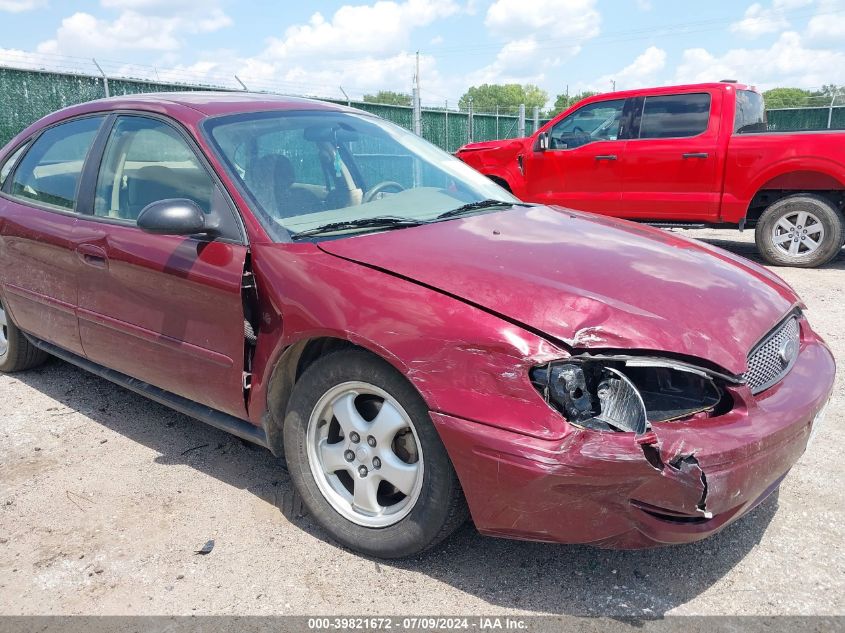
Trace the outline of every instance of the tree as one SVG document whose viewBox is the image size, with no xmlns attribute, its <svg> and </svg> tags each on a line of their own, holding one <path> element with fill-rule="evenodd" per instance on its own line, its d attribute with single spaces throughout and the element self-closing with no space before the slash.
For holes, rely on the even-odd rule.
<svg viewBox="0 0 845 633">
<path fill-rule="evenodd" d="M 553 108 L 548 112 L 547 116 L 552 117 L 580 101 L 591 96 L 598 94 L 598 92 L 590 91 L 585 91 L 571 96 L 567 94 L 558 94 L 555 101 Z"/>
<path fill-rule="evenodd" d="M 512 113 L 517 110 L 520 104 L 525 104 L 527 112 L 529 116 L 535 106 L 543 109 L 548 99 L 548 94 L 537 86 L 530 84 L 481 84 L 483 85 L 470 87 L 459 100 L 459 107 L 468 110 L 470 97 L 475 112 L 495 112 L 497 108 L 502 112 Z"/>
<path fill-rule="evenodd" d="M 777 87 L 764 92 L 763 96 L 767 107 L 772 108 L 780 108 L 803 107 L 813 104 L 814 100 L 810 98 L 814 95 L 810 91 L 798 88 L 782 87 Z"/>
<path fill-rule="evenodd" d="M 411 95 L 388 90 L 382 90 L 374 94 L 367 94 L 363 96 L 363 102 L 392 105 L 407 106 L 412 106 L 412 99 Z"/>
</svg>

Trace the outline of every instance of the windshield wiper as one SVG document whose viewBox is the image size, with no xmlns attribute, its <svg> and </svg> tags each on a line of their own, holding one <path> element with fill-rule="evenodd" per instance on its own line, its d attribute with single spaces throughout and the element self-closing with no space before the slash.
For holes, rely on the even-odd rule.
<svg viewBox="0 0 845 633">
<path fill-rule="evenodd" d="M 361 218 L 353 220 L 333 222 L 322 225 L 291 234 L 291 239 L 295 240 L 310 236 L 344 230 L 374 228 L 388 229 L 401 228 L 420 225 L 427 223 L 423 221 L 415 219 L 391 216 L 378 216 L 367 218 Z"/>
<path fill-rule="evenodd" d="M 520 204 L 516 202 L 509 202 L 492 199 L 486 199 L 484 200 L 468 203 L 451 210 L 442 213 L 435 218 L 436 220 L 445 219 L 458 216 L 473 211 L 486 209 L 505 206 L 511 207 Z"/>
</svg>

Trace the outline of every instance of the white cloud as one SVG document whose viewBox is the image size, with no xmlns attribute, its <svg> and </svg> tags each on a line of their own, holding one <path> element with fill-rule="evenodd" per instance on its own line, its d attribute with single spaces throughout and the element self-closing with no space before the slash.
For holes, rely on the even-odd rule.
<svg viewBox="0 0 845 633">
<path fill-rule="evenodd" d="M 313 14 L 308 23 L 289 27 L 282 38 L 272 38 L 264 56 L 280 59 L 306 58 L 312 61 L 316 58 L 346 58 L 350 55 L 372 54 L 396 52 L 409 44 L 410 34 L 413 29 L 427 25 L 438 19 L 457 13 L 460 7 L 452 0 L 408 0 L 400 3 L 387 0 L 382 0 L 371 5 L 343 5 L 328 20 L 319 12 Z"/>
<path fill-rule="evenodd" d="M 765 8 L 761 3 L 754 3 L 746 9 L 743 19 L 732 24 L 730 28 L 731 32 L 747 37 L 752 38 L 758 37 L 765 34 L 775 33 L 789 27 L 789 23 L 784 16 L 782 12 L 774 8 Z"/>
<path fill-rule="evenodd" d="M 46 0 L 0 0 L 0 11 L 15 13 L 28 11 L 45 6 L 47 4 Z"/>
<path fill-rule="evenodd" d="M 492 33 L 514 39 L 535 36 L 539 33 L 546 39 L 552 36 L 560 40 L 573 40 L 582 41 L 598 34 L 601 20 L 600 14 L 596 9 L 596 0 L 532 0 L 528 2 L 524 0 L 496 0 L 488 9 L 485 20 L 485 25 Z"/>
<path fill-rule="evenodd" d="M 715 55 L 702 48 L 684 50 L 681 63 L 677 69 L 675 79 L 679 83 L 714 81 L 726 78 L 733 78 L 755 84 L 762 89 L 778 86 L 815 87 L 831 83 L 845 83 L 845 51 L 834 49 L 810 48 L 797 32 L 788 31 L 781 34 L 771 46 L 762 48 L 740 48 L 730 50 L 721 55 Z"/>
<path fill-rule="evenodd" d="M 203 13 L 201 17 L 190 13 L 161 16 L 143 13 L 130 9 L 122 11 L 114 20 L 102 19 L 85 12 L 78 12 L 63 19 L 53 39 L 40 43 L 37 47 L 37 52 L 80 56 L 126 50 L 169 51 L 181 48 L 185 35 L 215 31 L 230 25 L 232 20 L 219 8 L 214 8 Z"/>
<path fill-rule="evenodd" d="M 845 0 L 820 0 L 817 13 L 809 20 L 806 31 L 806 37 L 815 44 L 828 44 L 840 46 L 845 35 Z"/>
<path fill-rule="evenodd" d="M 639 10 L 645 12 L 653 10 L 653 3 L 649 0 L 636 0 L 636 5 Z"/>
<path fill-rule="evenodd" d="M 599 92 L 609 92 L 612 88 L 612 82 L 615 82 L 616 90 L 620 90 L 651 87 L 662 83 L 661 78 L 667 65 L 667 55 L 666 51 L 655 46 L 650 46 L 635 58 L 633 62 L 614 73 L 607 74 L 598 78 L 595 82 L 588 83 L 577 86 L 578 91 L 587 90 Z"/>
</svg>

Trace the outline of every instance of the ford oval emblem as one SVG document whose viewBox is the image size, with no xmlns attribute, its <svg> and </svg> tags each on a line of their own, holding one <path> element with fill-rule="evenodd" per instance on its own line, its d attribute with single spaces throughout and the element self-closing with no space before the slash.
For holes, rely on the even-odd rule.
<svg viewBox="0 0 845 633">
<path fill-rule="evenodd" d="M 796 342 L 792 339 L 786 339 L 780 346 L 778 352 L 779 359 L 784 367 L 785 367 L 792 363 L 797 353 L 797 347 Z"/>
</svg>

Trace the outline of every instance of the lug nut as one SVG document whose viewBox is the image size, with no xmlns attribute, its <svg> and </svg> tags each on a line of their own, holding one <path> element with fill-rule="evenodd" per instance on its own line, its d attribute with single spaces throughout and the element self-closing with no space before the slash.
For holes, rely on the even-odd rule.
<svg viewBox="0 0 845 633">
<path fill-rule="evenodd" d="M 375 447 L 376 445 L 376 439 L 372 436 L 368 436 L 367 441 L 368 445 L 371 447 Z"/>
<path fill-rule="evenodd" d="M 374 457 L 372 461 L 373 467 L 375 469 L 379 469 L 381 466 L 381 462 L 379 458 L 378 457 Z"/>
<path fill-rule="evenodd" d="M 350 435 L 350 439 L 353 443 L 357 443 L 360 441 L 360 437 L 358 433 L 354 432 L 353 431 Z"/>
<path fill-rule="evenodd" d="M 349 450 L 346 450 L 344 454 L 346 461 L 351 462 L 355 459 L 355 455 L 353 451 Z"/>
<path fill-rule="evenodd" d="M 366 477 L 368 473 L 368 471 L 367 467 L 362 465 L 358 468 L 358 472 L 361 477 Z"/>
</svg>

